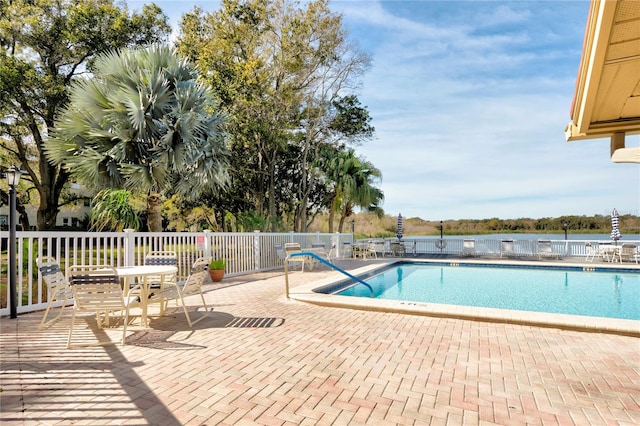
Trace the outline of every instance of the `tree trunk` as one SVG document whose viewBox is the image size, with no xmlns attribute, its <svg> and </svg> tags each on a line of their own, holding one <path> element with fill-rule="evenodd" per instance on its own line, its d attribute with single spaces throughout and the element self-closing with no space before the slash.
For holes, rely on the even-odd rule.
<svg viewBox="0 0 640 426">
<path fill-rule="evenodd" d="M 148 224 L 148 230 L 151 232 L 162 232 L 162 209 L 161 211 L 162 204 L 161 195 L 156 192 L 150 192 L 148 196 L 147 202 Z"/>
</svg>

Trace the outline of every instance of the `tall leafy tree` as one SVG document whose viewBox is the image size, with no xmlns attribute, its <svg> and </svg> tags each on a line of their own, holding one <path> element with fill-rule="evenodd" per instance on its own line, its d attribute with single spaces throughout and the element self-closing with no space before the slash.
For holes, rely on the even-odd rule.
<svg viewBox="0 0 640 426">
<path fill-rule="evenodd" d="M 93 60 L 97 54 L 122 47 L 143 45 L 166 40 L 171 30 L 166 18 L 155 4 L 144 5 L 140 12 L 130 13 L 126 7 L 117 6 L 113 0 L 0 0 L 0 147 L 11 154 L 7 164 L 18 162 L 27 173 L 24 180 L 31 182 L 38 194 L 37 228 L 41 230 L 52 229 L 55 225 L 57 216 L 69 175 L 66 169 L 46 161 L 43 151 L 44 143 L 59 113 L 68 101 L 68 89 L 72 81 L 91 69 Z"/>
<path fill-rule="evenodd" d="M 217 102 L 210 88 L 197 80 L 197 72 L 193 66 L 164 45 L 155 45 L 142 49 L 125 49 L 101 55 L 96 58 L 92 79 L 79 80 L 72 86 L 69 106 L 62 111 L 52 138 L 45 143 L 47 156 L 55 165 L 62 166 L 82 183 L 94 188 L 122 188 L 147 194 L 148 228 L 153 232 L 162 231 L 161 202 L 163 195 L 177 194 L 193 200 L 206 190 L 214 190 L 224 187 L 227 182 L 228 154 L 223 126 L 224 120 L 217 112 Z"/>
<path fill-rule="evenodd" d="M 318 174 L 312 167 L 322 143 L 335 144 L 345 141 L 330 127 L 337 110 L 333 102 L 358 86 L 359 79 L 370 63 L 370 58 L 347 40 L 341 16 L 330 11 L 326 0 L 316 0 L 300 4 L 290 0 L 223 0 L 221 9 L 208 15 L 197 9 L 183 17 L 177 47 L 180 52 L 193 59 L 221 98 L 223 107 L 229 112 L 234 156 L 242 162 L 234 168 L 234 179 L 239 186 L 247 189 L 247 196 L 257 212 L 271 223 L 274 217 L 289 215 L 293 229 L 304 232 L 307 225 L 307 209 L 319 200 Z"/>
</svg>

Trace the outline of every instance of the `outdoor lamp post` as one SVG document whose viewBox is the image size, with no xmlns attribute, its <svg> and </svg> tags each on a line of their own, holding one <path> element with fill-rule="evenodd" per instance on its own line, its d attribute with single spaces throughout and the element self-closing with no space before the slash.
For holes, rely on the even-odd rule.
<svg viewBox="0 0 640 426">
<path fill-rule="evenodd" d="M 353 233 L 355 237 L 355 221 L 353 218 L 351 221 L 352 235 Z"/>
<path fill-rule="evenodd" d="M 563 226 L 563 227 L 565 238 L 566 241 L 567 239 L 568 226 L 567 222 L 564 222 L 562 226 Z"/>
<path fill-rule="evenodd" d="M 6 177 L 9 189 L 9 239 L 8 243 L 9 259 L 8 267 L 9 283 L 9 294 L 10 318 L 17 318 L 17 294 L 16 283 L 17 279 L 16 256 L 16 187 L 20 181 L 21 172 L 19 168 L 15 165 L 7 169 L 6 173 Z"/>
<path fill-rule="evenodd" d="M 439 227 L 440 231 L 440 238 L 442 241 L 443 237 L 443 221 L 440 221 Z"/>
</svg>

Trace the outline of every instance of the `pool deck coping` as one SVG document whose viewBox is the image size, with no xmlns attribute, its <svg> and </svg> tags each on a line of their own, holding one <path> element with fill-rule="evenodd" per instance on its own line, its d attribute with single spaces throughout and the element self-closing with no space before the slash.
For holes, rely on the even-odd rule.
<svg viewBox="0 0 640 426">
<path fill-rule="evenodd" d="M 370 311 L 390 312 L 406 314 L 506 323 L 592 332 L 617 334 L 640 337 L 640 320 L 632 320 L 562 314 L 490 308 L 419 302 L 414 302 L 361 298 L 320 293 L 313 290 L 345 280 L 344 275 L 336 271 L 332 276 L 312 283 L 299 285 L 289 292 L 290 299 L 318 305 Z M 455 264 L 494 264 L 498 266 L 510 265 L 523 267 L 532 266 L 538 267 L 545 266 L 588 269 L 592 268 L 617 270 L 622 269 L 640 272 L 640 265 L 630 264 L 592 264 L 561 262 L 511 260 L 507 259 L 494 260 L 465 258 L 440 260 L 436 259 L 385 258 L 349 272 L 353 275 L 360 276 L 385 267 L 390 264 L 400 261 L 410 261 L 425 262 L 448 265 Z"/>
</svg>

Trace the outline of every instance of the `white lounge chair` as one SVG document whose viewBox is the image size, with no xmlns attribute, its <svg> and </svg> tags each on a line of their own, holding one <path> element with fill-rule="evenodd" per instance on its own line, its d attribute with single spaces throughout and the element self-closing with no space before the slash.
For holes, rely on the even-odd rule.
<svg viewBox="0 0 640 426">
<path fill-rule="evenodd" d="M 538 256 L 540 259 L 544 257 L 559 257 L 559 255 L 558 255 L 553 252 L 553 248 L 552 243 L 550 240 L 538 240 L 538 247 L 537 252 Z"/>
<path fill-rule="evenodd" d="M 475 241 L 474 239 L 464 239 L 463 242 L 463 246 L 462 255 L 469 256 L 475 256 L 476 254 Z"/>
<path fill-rule="evenodd" d="M 621 247 L 619 254 L 620 258 L 620 262 L 627 261 L 631 262 L 634 261 L 637 265 L 639 256 L 637 252 L 637 248 L 635 244 L 628 243 L 624 243 Z"/>
<path fill-rule="evenodd" d="M 308 267 L 310 271 L 312 271 L 315 261 L 312 257 L 306 256 L 297 256 L 291 257 L 291 255 L 297 253 L 302 252 L 302 250 L 299 243 L 285 243 L 284 247 L 285 255 L 286 253 L 285 262 L 289 265 L 297 263 L 301 265 L 301 271 L 304 272 L 305 263 Z"/>
<path fill-rule="evenodd" d="M 514 250 L 514 241 L 510 239 L 504 239 L 506 240 L 501 240 L 501 257 L 510 256 L 515 256 L 516 254 Z"/>
</svg>

